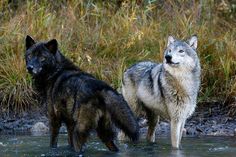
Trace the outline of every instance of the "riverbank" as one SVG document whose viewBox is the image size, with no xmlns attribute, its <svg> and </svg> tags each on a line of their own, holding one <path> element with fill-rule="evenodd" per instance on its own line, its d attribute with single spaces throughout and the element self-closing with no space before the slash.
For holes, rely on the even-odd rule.
<svg viewBox="0 0 236 157">
<path fill-rule="evenodd" d="M 236 122 L 236 117 L 230 117 L 226 108 L 219 104 L 209 104 L 207 105 L 198 105 L 196 110 L 192 117 L 187 120 L 185 127 L 184 136 L 235 136 Z M 4 116 L 0 118 L 0 133 L 4 133 L 25 132 L 29 132 L 33 131 L 34 132 L 38 130 L 43 129 L 43 133 L 48 133 L 47 128 L 44 127 L 48 127 L 48 120 L 45 114 L 41 112 L 37 111 L 32 111 L 34 112 L 26 113 L 22 114 L 22 116 L 14 117 L 10 117 Z M 170 124 L 166 121 L 161 121 L 155 135 L 160 136 L 169 136 L 170 132 Z M 145 136 L 147 131 L 146 119 L 142 119 L 140 123 L 141 127 L 142 125 L 141 131 L 141 135 Z M 60 131 L 62 133 L 66 133 L 66 128 L 63 126 Z M 41 122 L 36 128 L 32 129 L 33 126 L 38 123 Z M 46 126 L 42 126 L 43 123 Z"/>
</svg>

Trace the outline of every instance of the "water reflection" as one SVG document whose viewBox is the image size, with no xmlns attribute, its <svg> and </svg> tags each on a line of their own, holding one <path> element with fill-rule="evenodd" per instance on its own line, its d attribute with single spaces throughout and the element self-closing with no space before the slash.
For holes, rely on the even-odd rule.
<svg viewBox="0 0 236 157">
<path fill-rule="evenodd" d="M 188 156 L 194 157 L 203 156 L 207 157 L 214 156 L 224 156 L 231 157 L 235 156 L 236 152 L 236 141 L 234 138 L 226 137 L 213 137 L 191 138 L 184 138 L 182 142 L 182 149 L 178 150 L 172 149 L 171 146 L 170 139 L 167 137 L 158 137 L 157 143 L 150 144 L 144 141 L 146 140 L 141 141 L 137 144 L 133 144 L 128 142 L 117 142 L 121 152 L 115 153 L 108 151 L 102 142 L 94 137 L 93 137 L 87 142 L 87 146 L 85 156 L 96 157 L 151 157 L 155 156 L 166 157 L 190 157 Z M 49 148 L 49 136 L 40 136 L 18 135 L 11 136 L 9 135 L 6 136 L 0 135 L 0 156 L 6 156 L 10 157 L 21 156 L 72 156 L 76 155 L 67 145 L 67 135 L 60 135 L 58 148 L 53 150 Z"/>
<path fill-rule="evenodd" d="M 183 154 L 185 153 L 181 150 L 171 149 L 171 151 L 170 156 L 173 157 L 185 157 L 187 156 Z"/>
</svg>

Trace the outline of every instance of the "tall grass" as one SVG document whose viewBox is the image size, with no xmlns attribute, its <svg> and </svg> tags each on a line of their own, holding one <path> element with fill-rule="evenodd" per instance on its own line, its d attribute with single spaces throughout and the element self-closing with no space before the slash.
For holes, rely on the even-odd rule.
<svg viewBox="0 0 236 157">
<path fill-rule="evenodd" d="M 146 1 L 141 5 L 136 5 L 134 0 L 132 3 L 125 3 L 119 8 L 116 3 L 115 0 L 111 2 L 74 0 L 57 2 L 44 0 L 40 1 L 24 1 L 13 7 L 9 7 L 8 0 L 0 2 L 0 9 L 2 16 L 0 16 L 0 89 L 1 111 L 6 112 L 13 111 L 17 113 L 40 106 L 35 99 L 31 80 L 25 69 L 24 54 L 24 38 L 28 34 L 39 40 L 47 40 L 55 37 L 59 42 L 61 51 L 70 58 L 84 70 L 93 74 L 98 78 L 104 80 L 109 83 L 115 88 L 120 87 L 120 82 L 124 69 L 136 62 L 142 60 L 150 60 L 161 62 L 163 57 L 163 52 L 166 46 L 167 36 L 172 35 L 183 40 L 194 34 L 198 35 L 199 40 L 198 53 L 200 57 L 202 66 L 202 84 L 200 93 L 199 102 L 220 101 L 218 102 L 227 103 L 231 102 L 236 94 L 236 80 L 235 76 L 236 68 L 236 23 L 234 18 L 231 18 L 231 14 L 226 16 L 224 12 L 218 11 L 214 1 L 190 1 L 182 0 L 174 1 L 170 0 L 164 1 Z"/>
</svg>

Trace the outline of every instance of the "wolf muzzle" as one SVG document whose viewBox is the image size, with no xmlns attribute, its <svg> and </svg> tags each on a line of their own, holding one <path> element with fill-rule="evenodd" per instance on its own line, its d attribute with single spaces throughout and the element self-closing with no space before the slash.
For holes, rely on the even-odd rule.
<svg viewBox="0 0 236 157">
<path fill-rule="evenodd" d="M 168 63 L 172 63 L 171 58 L 172 60 L 172 56 L 168 55 L 165 55 L 166 62 Z"/>
<path fill-rule="evenodd" d="M 30 74 L 33 70 L 33 66 L 32 65 L 28 65 L 27 68 L 27 69 Z"/>
<path fill-rule="evenodd" d="M 26 67 L 28 72 L 33 75 L 36 75 L 40 73 L 42 69 L 42 68 L 37 69 L 35 68 L 31 65 L 27 65 L 27 67 Z"/>
</svg>

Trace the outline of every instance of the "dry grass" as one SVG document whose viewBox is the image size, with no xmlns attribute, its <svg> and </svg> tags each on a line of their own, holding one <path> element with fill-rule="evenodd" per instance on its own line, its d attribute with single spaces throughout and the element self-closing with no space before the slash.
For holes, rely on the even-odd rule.
<svg viewBox="0 0 236 157">
<path fill-rule="evenodd" d="M 194 34 L 198 35 L 199 41 L 198 53 L 200 57 L 202 66 L 202 84 L 199 101 L 201 102 L 212 101 L 228 102 L 232 100 L 236 94 L 236 80 L 235 76 L 236 68 L 236 23 L 233 19 L 231 13 L 219 11 L 214 1 L 190 1 L 182 0 L 174 1 L 168 0 L 163 2 L 155 1 L 149 4 L 147 0 L 142 6 L 128 3 L 118 9 L 115 2 L 108 3 L 93 1 L 85 2 L 81 0 L 77 1 L 74 0 L 57 3 L 50 1 L 43 0 L 39 2 L 31 1 L 24 1 L 16 7 L 9 7 L 8 0 L 0 1 L 0 9 L 2 16 L 0 16 L 0 89 L 1 111 L 7 111 L 11 110 L 18 113 L 26 110 L 38 105 L 33 97 L 33 93 L 31 80 L 25 69 L 24 57 L 24 38 L 28 34 L 39 40 L 47 40 L 55 37 L 59 42 L 61 51 L 79 65 L 83 69 L 106 81 L 116 88 L 120 87 L 120 79 L 125 68 L 137 61 L 144 60 L 152 60 L 161 62 L 168 35 L 172 35 L 181 39 L 185 39 Z"/>
</svg>

